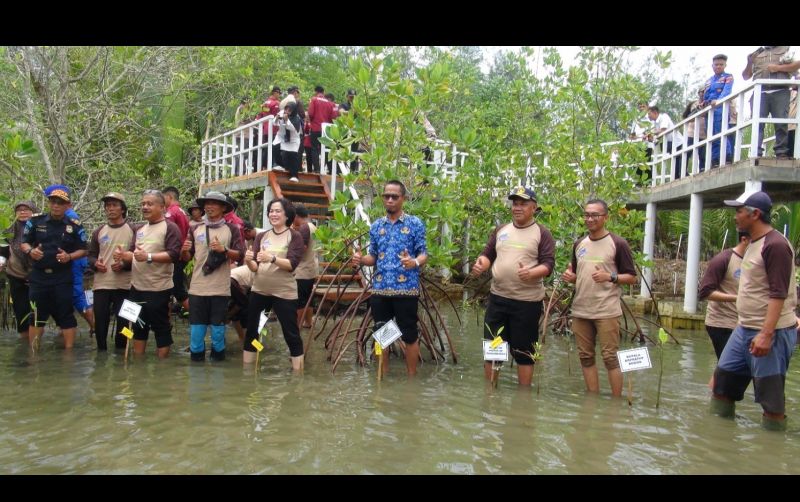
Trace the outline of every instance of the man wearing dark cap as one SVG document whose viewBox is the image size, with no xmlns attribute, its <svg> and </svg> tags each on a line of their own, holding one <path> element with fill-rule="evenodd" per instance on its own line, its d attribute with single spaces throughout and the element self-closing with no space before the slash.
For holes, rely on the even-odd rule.
<svg viewBox="0 0 800 502">
<path fill-rule="evenodd" d="M 38 209 L 32 201 L 24 200 L 14 204 L 15 220 L 11 227 L 4 232 L 11 237 L 9 245 L 0 247 L 0 255 L 7 259 L 6 265 L 0 267 L 0 271 L 5 270 L 9 280 L 9 292 L 13 307 L 17 330 L 21 337 L 27 340 L 32 318 L 29 296 L 29 277 L 32 266 L 30 258 L 21 250 L 25 225 Z"/>
<path fill-rule="evenodd" d="M 189 223 L 190 229 L 197 225 L 198 223 L 202 222 L 203 214 L 203 210 L 199 206 L 195 200 L 191 202 L 187 209 L 189 213 L 190 219 Z"/>
<path fill-rule="evenodd" d="M 514 189 L 507 198 L 512 201 L 512 222 L 495 228 L 484 249 L 472 268 L 473 275 L 480 275 L 491 267 L 493 279 L 485 319 L 484 338 L 489 339 L 499 335 L 505 341 L 509 342 L 511 353 L 517 363 L 519 385 L 530 386 L 532 381 L 534 345 L 538 340 L 538 326 L 545 294 L 543 278 L 551 274 L 555 264 L 554 252 L 555 242 L 549 230 L 536 222 L 537 200 L 535 191 L 521 186 Z M 491 362 L 484 362 L 484 372 L 487 380 L 493 380 L 493 367 Z M 505 328 L 499 333 L 501 327 Z"/>
<path fill-rule="evenodd" d="M 401 338 L 404 343 L 407 375 L 415 376 L 420 352 L 417 326 L 418 320 L 417 311 L 420 288 L 420 269 L 427 261 L 426 229 L 424 224 L 419 218 L 404 213 L 403 206 L 407 192 L 405 185 L 400 180 L 390 180 L 384 184 L 382 195 L 386 216 L 378 219 L 371 225 L 368 254 L 363 256 L 359 250 L 352 255 L 353 266 L 375 266 L 370 302 L 376 330 L 394 318 L 402 334 Z M 388 371 L 388 350 L 383 350 L 382 370 L 385 375 Z"/>
<path fill-rule="evenodd" d="M 30 300 L 34 305 L 34 325 L 30 327 L 29 336 L 32 349 L 38 346 L 38 337 L 42 334 L 48 318 L 52 315 L 58 327 L 63 330 L 65 348 L 70 349 L 74 346 L 77 323 L 73 312 L 72 293 L 73 276 L 72 271 L 72 261 L 87 256 L 87 237 L 83 228 L 79 222 L 65 215 L 71 201 L 69 188 L 63 185 L 50 185 L 44 192 L 49 201 L 49 212 L 29 219 L 23 231 L 23 241 L 19 248 L 33 260 L 33 269 L 30 275 Z"/>
<path fill-rule="evenodd" d="M 733 75 L 724 71 L 727 64 L 727 56 L 723 54 L 719 54 L 713 57 L 712 63 L 712 67 L 714 74 L 705 84 L 704 101 L 703 106 L 714 106 L 713 119 L 713 134 L 717 134 L 721 131 L 722 117 L 722 106 L 718 106 L 718 101 L 731 94 L 734 81 Z M 718 139 L 712 141 L 712 167 L 720 166 L 720 140 Z M 733 144 L 727 140 L 726 145 L 726 162 L 732 162 Z"/>
<path fill-rule="evenodd" d="M 98 351 L 107 351 L 107 340 L 110 320 L 119 312 L 124 300 L 128 299 L 131 285 L 131 265 L 112 258 L 115 250 L 134 252 L 135 227 L 126 221 L 128 209 L 124 195 L 111 191 L 101 199 L 108 223 L 101 225 L 94 231 L 89 245 L 88 256 L 89 267 L 94 271 L 93 291 L 94 295 L 95 332 Z M 127 325 L 127 321 L 117 315 L 114 342 L 116 348 L 125 348 L 127 341 L 121 330 Z"/>
<path fill-rule="evenodd" d="M 230 295 L 230 270 L 229 261 L 242 262 L 244 250 L 240 231 L 238 227 L 225 221 L 223 214 L 226 210 L 233 210 L 232 205 L 221 192 L 209 191 L 205 196 L 197 199 L 197 203 L 203 207 L 205 214 L 203 222 L 192 229 L 182 247 L 181 254 L 182 260 L 187 262 L 194 258 L 195 262 L 189 292 L 190 353 L 192 361 L 203 361 L 205 357 L 205 334 L 210 327 L 212 347 L 210 356 L 212 360 L 225 360 L 225 323 L 228 303 Z"/>
<path fill-rule="evenodd" d="M 587 391 L 599 393 L 599 377 L 596 364 L 595 345 L 599 339 L 602 357 L 613 396 L 622 396 L 623 378 L 617 357 L 620 341 L 619 318 L 623 315 L 620 300 L 623 284 L 630 285 L 636 283 L 636 273 L 632 252 L 626 240 L 606 230 L 605 225 L 609 217 L 609 207 L 603 199 L 588 200 L 584 208 L 583 219 L 589 234 L 578 239 L 573 246 L 571 263 L 562 275 L 562 279 L 575 285 L 575 294 L 571 306 L 572 324 Z"/>
<path fill-rule="evenodd" d="M 738 316 L 738 323 L 721 354 L 714 376 L 712 412 L 722 416 L 734 417 L 735 401 L 740 401 L 751 380 L 754 386 L 755 399 L 763 408 L 762 425 L 769 430 L 785 430 L 785 378 L 797 337 L 797 321 L 794 312 L 797 300 L 793 249 L 787 239 L 770 225 L 771 198 L 763 191 L 746 192 L 735 200 L 726 200 L 724 204 L 736 208 L 735 220 L 738 232 L 747 232 L 752 238 L 743 256 L 736 305 Z"/>
</svg>

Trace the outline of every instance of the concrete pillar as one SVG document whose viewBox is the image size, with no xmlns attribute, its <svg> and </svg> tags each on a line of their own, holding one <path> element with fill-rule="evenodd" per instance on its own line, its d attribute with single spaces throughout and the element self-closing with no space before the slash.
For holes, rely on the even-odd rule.
<svg viewBox="0 0 800 502">
<path fill-rule="evenodd" d="M 684 311 L 691 314 L 696 313 L 698 302 L 698 278 L 701 240 L 702 234 L 702 223 L 703 197 L 699 194 L 691 194 L 690 199 L 689 230 L 687 246 L 684 300 Z"/>
<path fill-rule="evenodd" d="M 745 181 L 745 192 L 754 191 L 761 191 L 762 189 L 762 182 L 757 180 L 749 180 Z"/>
<path fill-rule="evenodd" d="M 644 238 L 643 250 L 645 257 L 650 260 L 654 259 L 655 226 L 656 222 L 656 204 L 651 202 L 646 205 L 645 237 Z M 647 285 L 648 284 L 652 287 L 653 274 L 650 268 L 646 267 L 642 269 L 643 274 L 641 283 L 640 296 L 650 298 L 650 292 Z"/>
<path fill-rule="evenodd" d="M 262 222 L 262 230 L 268 230 L 272 228 L 268 218 L 268 212 L 267 210 L 269 202 L 274 198 L 274 194 L 269 185 L 267 185 L 264 190 L 263 197 Z"/>
</svg>

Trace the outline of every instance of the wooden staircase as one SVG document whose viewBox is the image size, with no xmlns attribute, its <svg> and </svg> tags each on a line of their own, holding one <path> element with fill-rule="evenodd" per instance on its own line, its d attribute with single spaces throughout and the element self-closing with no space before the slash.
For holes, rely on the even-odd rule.
<svg viewBox="0 0 800 502">
<path fill-rule="evenodd" d="M 328 269 L 326 274 L 318 276 L 319 280 L 313 293 L 323 301 L 336 302 L 337 298 L 339 299 L 339 304 L 349 304 L 358 298 L 364 290 L 365 284 L 364 280 L 360 273 L 354 270 L 347 264 L 333 263 Z M 327 262 L 321 262 L 320 267 L 322 271 L 329 265 Z M 341 266 L 346 269 L 340 275 L 336 275 Z M 370 294 L 369 292 L 364 296 L 368 298 Z"/>
<path fill-rule="evenodd" d="M 288 172 L 272 170 L 268 174 L 269 184 L 276 198 L 284 197 L 295 204 L 299 203 L 305 206 L 309 213 L 309 218 L 318 224 L 332 217 L 329 210 L 330 194 L 329 189 L 321 175 L 312 173 L 298 173 L 299 182 L 293 182 L 289 181 L 290 176 Z"/>
</svg>

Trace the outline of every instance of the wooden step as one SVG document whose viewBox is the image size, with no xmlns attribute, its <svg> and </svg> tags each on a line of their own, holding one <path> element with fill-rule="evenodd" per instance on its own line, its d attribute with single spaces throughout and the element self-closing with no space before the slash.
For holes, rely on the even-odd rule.
<svg viewBox="0 0 800 502">
<path fill-rule="evenodd" d="M 323 192 L 304 192 L 296 191 L 282 190 L 282 194 L 288 198 L 295 197 L 303 197 L 312 198 L 323 199 L 327 201 L 328 199 L 327 195 Z"/>
</svg>

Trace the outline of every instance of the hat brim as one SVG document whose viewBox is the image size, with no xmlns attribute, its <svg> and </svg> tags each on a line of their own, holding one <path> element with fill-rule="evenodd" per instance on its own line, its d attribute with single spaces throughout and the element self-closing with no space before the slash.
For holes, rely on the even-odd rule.
<svg viewBox="0 0 800 502">
<path fill-rule="evenodd" d="M 723 202 L 725 206 L 734 207 L 741 207 L 745 205 L 744 202 L 742 202 L 738 200 L 724 200 Z"/>
<path fill-rule="evenodd" d="M 522 200 L 529 201 L 537 202 L 536 199 L 526 195 L 525 196 L 516 194 L 513 194 L 508 196 L 508 200 L 518 199 Z"/>
<path fill-rule="evenodd" d="M 126 205 L 126 201 L 122 199 L 112 196 L 105 196 L 101 198 L 101 202 L 105 202 L 109 200 L 114 200 L 119 202 L 123 205 Z"/>
<path fill-rule="evenodd" d="M 200 209 L 204 209 L 204 204 L 209 201 L 220 203 L 225 205 L 224 215 L 234 210 L 233 205 L 229 202 L 211 198 L 198 198 L 196 200 L 197 204 Z"/>
<path fill-rule="evenodd" d="M 66 202 L 71 203 L 71 200 L 67 197 L 66 197 L 59 195 L 52 194 L 52 195 L 47 196 L 48 200 L 53 199 L 58 199 Z"/>
</svg>

